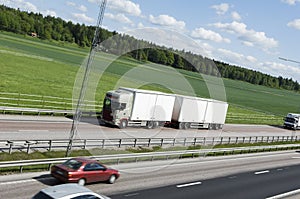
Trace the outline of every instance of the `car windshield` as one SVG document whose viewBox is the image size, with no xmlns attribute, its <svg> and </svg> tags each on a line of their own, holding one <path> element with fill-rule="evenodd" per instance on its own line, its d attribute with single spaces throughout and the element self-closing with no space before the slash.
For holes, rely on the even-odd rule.
<svg viewBox="0 0 300 199">
<path fill-rule="evenodd" d="M 72 169 L 76 170 L 80 168 L 82 164 L 83 163 L 79 161 L 74 159 L 71 159 L 62 164 L 65 166 Z"/>
<path fill-rule="evenodd" d="M 34 196 L 33 197 L 32 199 L 54 199 L 43 192 L 41 191 Z"/>
</svg>

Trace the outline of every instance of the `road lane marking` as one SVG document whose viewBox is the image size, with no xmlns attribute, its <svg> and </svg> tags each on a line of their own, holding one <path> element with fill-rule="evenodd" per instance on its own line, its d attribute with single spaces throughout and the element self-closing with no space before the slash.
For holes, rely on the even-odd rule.
<svg viewBox="0 0 300 199">
<path fill-rule="evenodd" d="M 123 195 L 126 197 L 131 197 L 139 195 L 139 193 L 130 193 L 132 194 Z"/>
<path fill-rule="evenodd" d="M 49 132 L 49 130 L 18 130 L 18 132 Z"/>
<path fill-rule="evenodd" d="M 10 185 L 22 183 L 34 182 L 37 180 L 33 179 L 30 179 L 26 180 L 21 180 L 17 181 L 3 182 L 0 183 L 0 187 L 2 185 Z"/>
<path fill-rule="evenodd" d="M 300 157 L 292 157 L 292 159 L 300 159 Z"/>
<path fill-rule="evenodd" d="M 260 171 L 253 173 L 256 175 L 258 175 L 267 173 L 271 172 L 268 170 L 264 170 L 266 171 Z"/>
<path fill-rule="evenodd" d="M 175 187 L 180 188 L 191 186 L 198 185 L 202 184 L 202 182 L 201 182 L 192 182 L 194 183 L 190 183 L 178 185 Z"/>
<path fill-rule="evenodd" d="M 295 195 L 300 193 L 300 189 L 296 189 L 298 190 L 295 190 L 288 192 L 277 195 L 271 197 L 265 198 L 268 199 L 278 199 L 285 198 L 289 196 Z"/>
</svg>

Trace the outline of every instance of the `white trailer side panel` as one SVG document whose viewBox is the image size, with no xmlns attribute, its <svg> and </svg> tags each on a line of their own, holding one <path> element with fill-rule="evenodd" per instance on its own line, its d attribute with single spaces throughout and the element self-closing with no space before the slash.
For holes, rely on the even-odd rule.
<svg viewBox="0 0 300 199">
<path fill-rule="evenodd" d="M 171 120 L 173 109 L 174 104 L 175 100 L 175 96 L 167 95 L 157 95 L 157 98 L 155 107 L 153 115 L 154 120 L 159 121 L 171 121 Z"/>
<path fill-rule="evenodd" d="M 223 102 L 212 100 L 208 102 L 207 113 L 205 119 L 205 123 L 211 123 L 220 124 L 224 124 L 225 122 L 228 106 L 228 104 Z"/>
<path fill-rule="evenodd" d="M 182 122 L 191 122 L 200 123 L 204 122 L 207 104 L 208 101 L 205 99 L 193 97 L 180 96 L 176 96 L 175 104 L 173 113 L 172 118 L 173 121 Z"/>
<path fill-rule="evenodd" d="M 146 92 L 143 90 L 134 89 L 134 96 L 131 115 L 130 120 L 158 121 L 171 121 L 171 118 L 174 104 L 175 100 L 175 96 L 152 91 L 148 92 Z"/>
<path fill-rule="evenodd" d="M 133 102 L 131 116 L 130 115 L 130 120 L 147 120 L 145 121 L 152 120 L 153 118 L 153 113 L 154 115 L 156 101 L 157 95 L 153 94 L 145 93 L 141 93 L 135 92 Z"/>
</svg>

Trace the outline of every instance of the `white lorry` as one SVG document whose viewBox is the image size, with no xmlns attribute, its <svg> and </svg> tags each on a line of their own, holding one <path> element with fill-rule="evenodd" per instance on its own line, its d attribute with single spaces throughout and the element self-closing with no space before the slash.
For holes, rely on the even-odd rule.
<svg viewBox="0 0 300 199">
<path fill-rule="evenodd" d="M 284 119 L 284 127 L 286 128 L 293 129 L 295 130 L 300 128 L 300 114 L 290 113 L 288 113 L 286 117 Z"/>
<path fill-rule="evenodd" d="M 171 94 L 167 94 L 162 92 L 151 91 L 138 89 L 126 88 L 119 88 L 118 90 L 108 91 L 106 94 L 103 104 L 102 116 L 102 120 L 106 123 L 118 126 L 120 128 L 125 128 L 128 126 L 145 126 L 148 128 L 155 128 L 159 126 L 171 121 L 172 114 L 175 100 L 175 96 Z"/>
<path fill-rule="evenodd" d="M 176 95 L 176 97 L 172 116 L 172 120 L 171 124 L 172 124 L 180 129 L 197 128 L 218 129 L 222 129 L 225 122 L 228 106 L 226 102 L 209 99 L 188 96 Z"/>
</svg>

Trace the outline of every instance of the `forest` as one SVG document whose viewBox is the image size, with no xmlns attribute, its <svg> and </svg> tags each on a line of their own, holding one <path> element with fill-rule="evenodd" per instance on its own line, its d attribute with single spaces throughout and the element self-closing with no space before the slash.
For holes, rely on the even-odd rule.
<svg viewBox="0 0 300 199">
<path fill-rule="evenodd" d="M 101 28 L 99 37 L 101 44 L 99 49 L 110 53 L 119 55 L 123 52 L 127 53 L 122 56 L 127 56 L 142 61 L 148 61 L 190 71 L 197 71 L 204 74 L 248 82 L 252 84 L 261 85 L 273 88 L 279 88 L 300 92 L 300 84 L 296 81 L 290 78 L 276 77 L 256 71 L 233 65 L 208 58 L 197 54 L 156 45 L 147 41 L 135 39 L 134 37 L 124 34 L 120 34 L 115 31 L 112 32 Z M 0 31 L 6 31 L 18 34 L 28 35 L 36 37 L 42 40 L 52 40 L 69 43 L 74 43 L 83 48 L 90 47 L 94 36 L 95 26 L 87 26 L 84 24 L 75 24 L 70 21 L 65 21 L 60 18 L 49 16 L 44 16 L 40 13 L 26 12 L 0 5 Z M 139 45 L 139 49 L 128 52 L 125 49 L 134 49 Z"/>
</svg>

